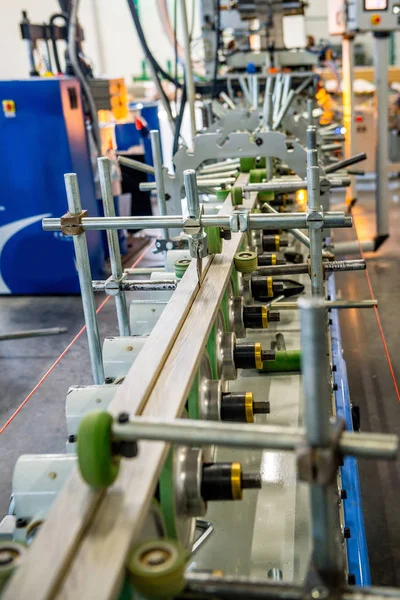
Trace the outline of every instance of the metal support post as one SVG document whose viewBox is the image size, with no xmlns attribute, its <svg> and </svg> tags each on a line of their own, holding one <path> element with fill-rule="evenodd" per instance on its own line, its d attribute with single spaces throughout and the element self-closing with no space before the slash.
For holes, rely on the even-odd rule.
<svg viewBox="0 0 400 600">
<path fill-rule="evenodd" d="M 76 259 L 76 263 L 80 284 L 81 294 L 87 334 L 94 383 L 99 385 L 104 383 L 104 371 L 102 357 L 102 352 L 96 312 L 96 308 L 92 286 L 92 278 L 85 231 L 83 231 L 77 235 L 73 235 L 73 239 Z M 68 206 L 69 213 L 74 216 L 80 216 L 82 212 L 82 208 L 78 184 L 77 175 L 73 173 L 64 175 Z"/>
<path fill-rule="evenodd" d="M 307 213 L 312 216 L 312 213 L 319 213 L 321 209 L 320 204 L 320 182 L 316 130 L 316 126 L 309 126 L 307 129 L 307 171 L 308 193 L 308 200 Z M 310 272 L 312 291 L 312 296 L 324 296 L 324 290 L 322 256 L 322 228 L 309 228 L 310 246 Z"/>
<path fill-rule="evenodd" d="M 389 233 L 389 200 L 388 177 L 389 151 L 388 124 L 388 78 L 389 50 L 389 32 L 374 32 L 374 38 L 375 42 L 374 65 L 376 93 L 377 102 L 376 107 L 377 146 L 376 151 L 376 206 L 377 238 L 385 239 Z"/>
<path fill-rule="evenodd" d="M 272 127 L 273 115 L 273 96 L 274 80 L 272 77 L 268 77 L 266 84 L 263 112 L 265 123 L 266 131 L 271 131 Z M 274 171 L 274 162 L 273 158 L 268 156 L 266 159 L 266 178 L 268 181 L 272 179 Z"/>
<path fill-rule="evenodd" d="M 185 75 L 187 90 L 190 115 L 190 119 L 192 142 L 194 145 L 194 138 L 196 135 L 195 103 L 195 93 L 194 80 L 191 56 L 189 30 L 187 14 L 186 0 L 180 0 L 181 11 L 181 15 L 183 30 L 185 62 Z"/>
<path fill-rule="evenodd" d="M 305 422 L 307 443 L 310 449 L 329 448 L 331 440 L 330 412 L 331 398 L 328 355 L 328 342 L 326 332 L 327 324 L 325 302 L 320 298 L 300 298 L 299 303 L 301 318 L 302 378 L 303 376 Z M 313 564 L 319 574 L 334 579 L 338 571 L 337 516 L 334 501 L 334 483 L 322 484 L 311 481 L 309 484 L 311 504 L 311 521 L 313 545 Z"/>
<path fill-rule="evenodd" d="M 354 113 L 355 107 L 354 82 L 354 34 L 345 34 L 342 41 L 342 67 L 343 89 L 342 99 L 343 101 L 343 124 L 346 130 L 345 137 L 345 158 L 349 158 L 355 154 L 356 145 L 355 144 L 355 126 Z M 356 199 L 356 181 L 355 176 L 351 176 L 351 186 L 346 192 L 346 204 L 352 204 Z"/>
<path fill-rule="evenodd" d="M 153 129 L 150 133 L 151 137 L 151 143 L 154 167 L 158 206 L 160 215 L 165 216 L 167 215 L 166 198 L 163 175 L 163 168 L 161 154 L 161 147 L 159 131 Z M 165 240 L 169 240 L 169 232 L 168 228 L 163 228 L 163 236 Z"/>
<path fill-rule="evenodd" d="M 314 111 L 314 99 L 312 98 L 308 98 L 307 101 L 307 108 L 308 124 L 309 126 L 313 126 L 314 124 L 313 109 Z"/>
<path fill-rule="evenodd" d="M 198 281 L 199 285 L 201 284 L 202 270 L 202 258 L 206 257 L 208 253 L 207 235 L 203 230 L 201 223 L 201 210 L 197 186 L 196 173 L 194 170 L 190 169 L 183 172 L 189 218 L 193 222 L 189 226 L 188 239 L 189 247 L 189 251 L 192 258 L 196 258 Z"/>
<path fill-rule="evenodd" d="M 98 159 L 98 165 L 101 190 L 104 212 L 105 217 L 116 217 L 115 212 L 114 199 L 112 194 L 112 190 L 110 168 L 110 163 L 108 158 L 102 157 Z M 107 236 L 112 277 L 118 285 L 124 275 L 122 265 L 118 234 L 117 230 L 107 230 Z M 121 288 L 115 296 L 115 301 L 119 331 L 121 336 L 129 336 L 130 332 L 129 319 L 125 293 Z"/>
</svg>

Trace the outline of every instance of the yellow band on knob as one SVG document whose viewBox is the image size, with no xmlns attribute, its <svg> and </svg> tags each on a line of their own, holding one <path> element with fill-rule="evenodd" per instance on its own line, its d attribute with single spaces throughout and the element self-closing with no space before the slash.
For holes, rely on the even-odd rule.
<svg viewBox="0 0 400 600">
<path fill-rule="evenodd" d="M 275 235 L 275 250 L 278 252 L 280 249 L 280 237 L 279 235 Z"/>
<path fill-rule="evenodd" d="M 242 498 L 241 472 L 241 464 L 237 462 L 233 462 L 231 466 L 231 482 L 232 500 L 241 500 Z"/>
<path fill-rule="evenodd" d="M 248 423 L 252 423 L 254 422 L 253 401 L 253 393 L 251 392 L 246 392 L 245 395 L 245 410 L 246 422 Z"/>
<path fill-rule="evenodd" d="M 263 365 L 262 356 L 262 348 L 261 343 L 255 343 L 254 350 L 255 361 L 255 365 L 257 369 L 262 369 Z"/>
<path fill-rule="evenodd" d="M 276 265 L 277 263 L 277 258 L 276 254 L 272 254 L 271 259 L 271 263 L 272 265 Z"/>
<path fill-rule="evenodd" d="M 269 297 L 273 297 L 274 293 L 273 292 L 273 282 L 272 277 L 267 277 L 267 296 Z"/>
<path fill-rule="evenodd" d="M 264 329 L 268 328 L 268 309 L 264 304 L 261 308 L 262 318 L 262 326 Z"/>
</svg>

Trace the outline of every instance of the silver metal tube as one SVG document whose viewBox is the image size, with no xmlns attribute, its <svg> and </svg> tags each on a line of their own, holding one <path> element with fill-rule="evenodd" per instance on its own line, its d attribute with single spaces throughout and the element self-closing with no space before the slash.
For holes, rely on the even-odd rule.
<svg viewBox="0 0 400 600">
<path fill-rule="evenodd" d="M 304 429 L 300 428 L 251 424 L 241 424 L 193 420 L 187 419 L 177 419 L 167 421 L 155 418 L 134 417 L 130 422 L 122 424 L 114 422 L 112 428 L 112 437 L 116 441 L 150 440 L 172 442 L 188 445 L 217 445 L 222 447 L 292 451 L 306 441 L 306 433 Z M 339 444 L 340 450 L 351 455 L 377 459 L 396 459 L 399 439 L 396 435 L 343 432 Z"/>
<path fill-rule="evenodd" d="M 308 201 L 307 210 L 308 214 L 320 211 L 320 177 L 318 160 L 317 139 L 317 131 L 315 126 L 309 126 L 307 129 L 307 179 Z M 310 271 L 312 294 L 315 296 L 324 296 L 324 287 L 322 257 L 322 229 L 310 229 L 309 233 L 310 241 Z"/>
<path fill-rule="evenodd" d="M 85 231 L 109 229 L 136 229 L 183 228 L 186 218 L 181 216 L 150 217 L 90 217 L 82 218 L 81 225 Z M 279 213 L 277 214 L 249 214 L 248 219 L 250 229 L 274 229 L 279 228 L 286 229 L 307 228 L 307 213 Z M 343 228 L 352 226 L 352 218 L 341 212 L 332 211 L 324 213 L 324 223 L 327 228 Z M 201 222 L 203 227 L 214 226 L 230 229 L 231 215 L 202 215 Z M 48 231 L 61 231 L 61 218 L 45 218 L 42 222 L 43 230 Z"/>
<path fill-rule="evenodd" d="M 348 300 L 332 301 L 325 301 L 325 308 L 330 309 L 358 309 L 371 308 L 378 305 L 378 301 L 375 299 L 371 300 L 367 300 L 353 301 Z M 271 305 L 277 308 L 275 309 L 284 310 L 298 310 L 298 306 L 297 302 L 278 302 Z"/>
<path fill-rule="evenodd" d="M 376 160 L 376 228 L 378 237 L 385 236 L 389 233 L 389 196 L 388 176 L 389 154 L 389 128 L 388 77 L 389 51 L 389 33 L 385 31 L 385 35 L 380 34 L 374 34 L 375 45 L 374 60 L 374 68 L 377 104 L 376 109 L 377 119 L 376 123 L 377 135 Z"/>
<path fill-rule="evenodd" d="M 307 188 L 307 182 L 304 180 L 293 180 L 289 181 L 273 180 L 266 183 L 257 183 L 244 185 L 242 190 L 250 192 L 273 191 L 280 193 L 292 193 Z M 345 187 L 349 182 L 349 178 L 331 178 L 333 179 L 328 179 L 330 187 L 335 188 Z M 325 178 L 320 178 L 320 184 L 323 184 Z"/>
<path fill-rule="evenodd" d="M 147 173 L 151 175 L 155 175 L 155 169 L 151 166 L 136 160 L 132 159 L 122 156 L 118 156 L 118 163 L 132 169 Z"/>
<path fill-rule="evenodd" d="M 76 264 L 80 283 L 81 295 L 85 320 L 94 384 L 104 384 L 104 373 L 101 344 L 96 313 L 96 308 L 92 286 L 92 278 L 86 236 L 84 232 L 78 235 L 74 235 L 73 238 L 76 260 Z M 77 177 L 76 173 L 64 174 L 68 205 L 68 210 L 73 215 L 80 215 L 82 208 Z"/>
<path fill-rule="evenodd" d="M 201 168 L 201 172 L 217 172 L 220 170 L 230 169 L 237 166 L 238 168 L 240 165 L 240 160 L 238 159 L 234 159 L 232 160 L 228 160 L 214 163 L 209 165 L 205 165 Z"/>
<path fill-rule="evenodd" d="M 51 328 L 36 329 L 21 331 L 17 331 L 6 333 L 0 333 L 0 341 L 14 340 L 52 335 L 56 335 L 68 332 L 68 328 L 64 327 L 55 327 Z"/>
<path fill-rule="evenodd" d="M 314 111 L 314 99 L 312 98 L 308 98 L 307 101 L 307 108 L 308 122 L 309 126 L 313 126 L 314 124 L 313 109 Z"/>
<path fill-rule="evenodd" d="M 320 298 L 299 298 L 301 325 L 301 359 L 304 399 L 304 417 L 307 443 L 310 447 L 319 448 L 329 447 L 331 437 L 330 415 L 331 393 L 328 364 L 328 344 L 325 302 Z M 336 528 L 333 498 L 333 486 L 311 483 L 309 487 L 311 504 L 311 523 L 313 543 L 313 559 L 317 572 L 330 574 L 337 571 L 337 562 L 338 548 L 335 532 Z"/>
<path fill-rule="evenodd" d="M 330 143 L 322 144 L 319 149 L 323 152 L 329 152 L 333 151 L 340 150 L 342 149 L 342 145 L 341 143 L 334 142 Z"/>
<path fill-rule="evenodd" d="M 330 174 L 358 163 L 361 162 L 367 158 L 366 152 L 362 152 L 355 155 L 347 159 L 342 160 L 327 167 L 325 167 L 325 174 Z"/>
<path fill-rule="evenodd" d="M 253 87 L 252 91 L 253 101 L 253 108 L 257 110 L 259 103 L 259 84 L 258 75 L 256 74 L 252 76 L 252 81 Z"/>
<path fill-rule="evenodd" d="M 356 240 L 354 241 L 334 243 L 334 250 L 336 255 L 345 254 L 351 254 L 360 252 L 360 244 L 363 251 L 366 252 L 375 251 L 375 240 L 362 240 L 360 241 Z"/>
<path fill-rule="evenodd" d="M 298 302 L 301 315 L 301 338 L 302 372 L 304 384 L 304 394 L 305 398 L 304 405 L 305 421 L 308 443 L 312 446 L 329 446 L 331 434 L 330 420 L 330 402 L 331 394 L 328 375 L 328 359 L 327 324 L 325 303 L 323 299 L 300 298 Z"/>
<path fill-rule="evenodd" d="M 226 171 L 237 170 L 240 168 L 240 161 L 229 161 L 222 163 L 217 163 L 210 165 L 206 165 L 200 169 L 199 174 L 201 175 L 222 173 Z"/>
<path fill-rule="evenodd" d="M 184 43 L 185 69 L 185 78 L 187 91 L 190 116 L 192 143 L 196 135 L 195 100 L 195 89 L 191 55 L 190 38 L 187 14 L 186 0 L 181 0 L 180 2 L 182 26 Z"/>
<path fill-rule="evenodd" d="M 219 181 L 220 180 L 225 182 L 228 178 L 229 183 L 233 183 L 231 179 L 233 176 L 236 180 L 238 169 L 233 170 L 228 170 L 216 172 L 199 173 L 197 177 L 197 182 L 207 182 L 210 180 L 215 179 Z"/>
<path fill-rule="evenodd" d="M 220 188 L 230 184 L 234 184 L 236 178 L 233 177 L 225 179 L 221 178 L 202 180 L 204 181 L 199 180 L 198 187 L 202 189 L 215 188 Z M 143 182 L 139 184 L 139 189 L 142 191 L 152 191 L 156 190 L 156 182 Z"/>
<path fill-rule="evenodd" d="M 101 157 L 97 159 L 103 206 L 105 217 L 116 217 L 115 212 L 114 199 L 112 194 L 112 190 L 110 168 L 110 163 L 108 158 Z M 107 230 L 107 237 L 112 277 L 117 282 L 122 278 L 123 272 L 119 242 L 117 230 Z M 115 302 L 119 332 L 121 336 L 130 336 L 130 328 L 126 297 L 123 291 L 119 290 L 115 297 Z"/>
<path fill-rule="evenodd" d="M 166 198 L 163 174 L 163 168 L 161 154 L 161 144 L 159 132 L 158 130 L 153 130 L 150 132 L 152 153 L 155 173 L 155 180 L 157 188 L 157 197 L 159 212 L 161 216 L 166 216 L 167 214 Z M 168 228 L 163 228 L 163 236 L 165 240 L 169 240 L 169 232 Z"/>
<path fill-rule="evenodd" d="M 281 105 L 282 93 L 282 77 L 279 73 L 276 77 L 275 82 L 274 96 L 273 109 L 273 123 L 277 119 Z"/>
<path fill-rule="evenodd" d="M 247 84 L 244 78 L 244 76 L 238 76 L 238 78 L 239 84 L 246 99 L 250 107 L 252 104 L 252 97 L 247 86 Z"/>
<path fill-rule="evenodd" d="M 280 126 L 284 118 L 289 110 L 291 105 L 293 101 L 296 96 L 294 90 L 290 90 L 287 98 L 284 105 L 281 108 L 276 119 L 273 124 L 273 130 L 277 130 Z"/>
<path fill-rule="evenodd" d="M 124 291 L 173 291 L 177 288 L 179 280 L 125 280 L 119 283 L 121 289 Z M 94 292 L 102 292 L 106 291 L 107 285 L 107 281 L 97 280 L 92 281 L 92 287 Z M 1 339 L 1 333 L 0 335 L 0 341 Z"/>
<path fill-rule="evenodd" d="M 233 110 L 236 109 L 236 105 L 226 93 L 227 92 L 222 91 L 219 95 L 219 96 L 228 106 L 230 108 Z"/>
<path fill-rule="evenodd" d="M 184 171 L 183 176 L 187 202 L 187 207 L 189 216 L 196 219 L 200 219 L 201 212 L 200 207 L 200 202 L 198 192 L 196 174 L 195 170 L 189 169 Z"/>
<path fill-rule="evenodd" d="M 257 273 L 261 275 L 272 276 L 282 275 L 305 274 L 309 272 L 309 263 L 297 263 L 299 264 L 278 265 L 262 266 L 257 268 Z M 361 259 L 359 260 L 335 261 L 326 261 L 323 263 L 323 267 L 326 273 L 344 271 L 357 271 L 366 269 L 366 265 L 365 260 Z"/>
</svg>

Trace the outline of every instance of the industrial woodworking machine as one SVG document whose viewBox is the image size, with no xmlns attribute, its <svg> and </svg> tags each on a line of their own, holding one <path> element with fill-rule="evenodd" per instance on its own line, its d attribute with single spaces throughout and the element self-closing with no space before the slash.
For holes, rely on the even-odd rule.
<svg viewBox="0 0 400 600">
<path fill-rule="evenodd" d="M 84 386 L 71 385 L 66 398 L 66 454 L 21 456 L 14 469 L 10 510 L 0 525 L 0 581 L 2 600 L 88 598 L 104 599 L 153 598 L 314 598 L 400 598 L 400 591 L 371 587 L 357 467 L 357 459 L 395 460 L 398 446 L 397 436 L 356 432 L 342 351 L 338 310 L 351 308 L 368 309 L 377 302 L 336 300 L 334 272 L 365 270 L 364 260 L 344 261 L 334 255 L 333 237 L 337 228 L 352 227 L 352 217 L 331 209 L 331 193 L 341 194 L 350 181 L 345 168 L 364 156 L 338 161 L 331 156 L 339 141 L 326 144 L 328 131 L 314 126 L 313 107 L 304 96 L 301 119 L 290 118 L 292 81 L 273 76 L 267 81 L 265 98 L 253 97 L 245 120 L 238 119 L 238 109 L 228 109 L 195 139 L 190 153 L 183 146 L 174 157 L 175 173 L 172 177 L 162 166 L 158 131 L 151 132 L 159 216 L 115 217 L 108 158 L 98 159 L 105 217 L 83 213 L 77 174 L 65 174 L 68 213 L 42 220 L 45 232 L 72 237 L 79 276 L 93 378 Z M 135 269 L 123 272 L 116 231 L 125 228 L 162 230 L 156 245 L 162 266 L 145 278 Z M 107 230 L 112 274 L 107 280 L 92 280 L 86 238 L 89 232 Z M 97 291 L 114 297 L 120 335 L 100 339 L 94 298 Z"/>
</svg>

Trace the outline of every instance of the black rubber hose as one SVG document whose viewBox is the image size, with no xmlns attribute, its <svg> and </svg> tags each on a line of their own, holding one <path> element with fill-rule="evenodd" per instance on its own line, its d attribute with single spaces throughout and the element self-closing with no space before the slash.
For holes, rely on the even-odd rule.
<svg viewBox="0 0 400 600">
<path fill-rule="evenodd" d="M 173 145 L 173 157 L 177 151 L 179 147 L 179 140 L 182 124 L 184 112 L 187 100 L 187 95 L 186 80 L 184 80 L 184 86 L 181 98 L 181 103 L 179 113 L 176 119 L 175 128 L 174 140 Z"/>
<path fill-rule="evenodd" d="M 215 98 L 217 94 L 217 83 L 219 63 L 219 52 L 218 54 L 220 43 L 221 16 L 220 0 L 216 0 L 216 11 L 217 15 L 216 26 L 216 43 L 214 65 L 214 74 L 213 78 L 211 98 Z"/>
<path fill-rule="evenodd" d="M 67 28 L 68 26 L 68 21 L 66 15 L 60 13 L 56 13 L 51 16 L 49 21 L 50 27 L 50 31 L 53 53 L 57 71 L 57 73 L 62 73 L 61 64 L 59 58 L 58 50 L 57 46 L 56 39 L 54 32 L 54 21 L 58 18 L 62 18 L 64 21 Z"/>
<path fill-rule="evenodd" d="M 146 41 L 137 10 L 133 0 L 127 0 L 128 4 L 135 26 L 140 42 L 147 59 L 152 63 L 154 70 L 177 87 L 182 88 L 182 84 L 169 74 L 161 67 L 152 54 Z"/>
</svg>

